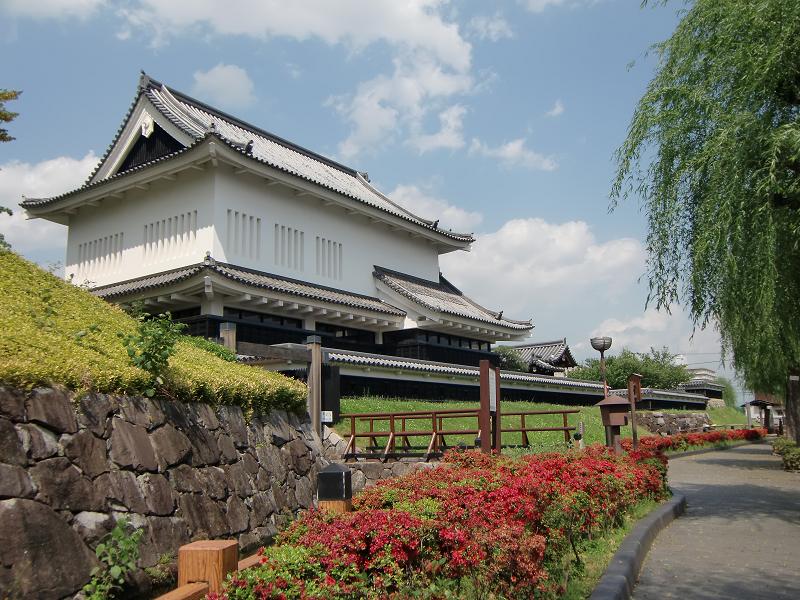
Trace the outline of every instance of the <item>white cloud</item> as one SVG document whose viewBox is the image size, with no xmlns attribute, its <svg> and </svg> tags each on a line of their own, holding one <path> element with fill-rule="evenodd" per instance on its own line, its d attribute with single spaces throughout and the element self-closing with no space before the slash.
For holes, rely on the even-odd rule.
<svg viewBox="0 0 800 600">
<path fill-rule="evenodd" d="M 192 94 L 212 104 L 216 103 L 223 107 L 232 108 L 241 108 L 249 106 L 255 102 L 254 85 L 244 68 L 237 66 L 220 63 L 207 71 L 196 71 L 193 76 L 194 80 Z"/>
<path fill-rule="evenodd" d="M 26 220 L 24 212 L 18 205 L 23 199 L 23 195 L 29 197 L 46 197 L 66 192 L 81 186 L 99 160 L 92 151 L 80 159 L 63 156 L 33 164 L 15 161 L 0 165 L 0 205 L 10 207 L 14 212 L 14 216 L 0 215 L 0 229 L 14 249 L 23 254 L 54 252 L 54 256 L 62 256 L 66 243 L 66 227 L 40 219 Z"/>
<path fill-rule="evenodd" d="M 465 145 L 463 134 L 463 119 L 467 111 L 464 106 L 457 104 L 447 108 L 439 113 L 440 130 L 432 134 L 419 134 L 410 138 L 409 143 L 416 147 L 420 154 L 437 149 L 449 149 L 453 150 L 461 148 Z"/>
<path fill-rule="evenodd" d="M 644 271 L 645 253 L 639 240 L 626 237 L 599 243 L 585 221 L 572 221 L 554 224 L 539 218 L 511 219 L 495 232 L 478 235 L 470 253 L 456 252 L 444 255 L 440 259 L 445 274 L 483 304 L 507 310 L 507 314 L 516 318 L 533 315 L 545 308 L 562 308 L 567 300 L 593 298 L 595 302 L 617 297 L 618 290 L 634 283 L 637 276 Z"/>
<path fill-rule="evenodd" d="M 469 152 L 474 155 L 478 155 L 499 160 L 504 166 L 509 167 L 519 166 L 534 170 L 552 171 L 558 168 L 558 163 L 553 157 L 547 156 L 527 148 L 525 138 L 519 138 L 492 148 L 485 143 L 475 138 L 471 141 Z"/>
<path fill-rule="evenodd" d="M 563 104 L 559 98 L 555 102 L 553 107 L 548 111 L 544 114 L 548 117 L 555 117 L 559 116 L 564 113 L 565 108 Z"/>
<path fill-rule="evenodd" d="M 551 7 L 556 7 L 561 6 L 571 8 L 575 8 L 583 6 L 590 6 L 598 3 L 601 0 L 519 0 L 520 5 L 521 4 L 531 12 L 540 13 Z"/>
<path fill-rule="evenodd" d="M 411 212 L 426 219 L 440 220 L 439 228 L 450 229 L 459 232 L 470 232 L 483 221 L 483 216 L 478 212 L 471 212 L 449 204 L 446 200 L 433 196 L 414 185 L 398 185 L 395 189 L 388 193 L 388 197 Z"/>
<path fill-rule="evenodd" d="M 330 45 L 343 45 L 355 54 L 374 44 L 385 43 L 391 48 L 393 71 L 371 77 L 360 83 L 354 92 L 334 95 L 327 102 L 351 125 L 351 133 L 339 144 L 339 153 L 345 158 L 351 158 L 367 149 L 374 149 L 397 138 L 413 137 L 419 132 L 425 116 L 431 111 L 441 110 L 449 98 L 472 91 L 474 83 L 471 73 L 471 44 L 460 35 L 458 24 L 442 16 L 449 0 L 361 0 L 285 2 L 278 0 L 242 0 L 227 4 L 223 11 L 213 0 L 141 0 L 132 7 L 121 10 L 127 29 L 143 30 L 151 34 L 155 44 L 166 43 L 171 37 L 185 33 L 247 36 L 259 39 L 286 37 L 299 41 L 318 39 Z"/>
<path fill-rule="evenodd" d="M 4 12 L 12 16 L 37 19 L 50 18 L 61 18 L 70 17 L 87 18 L 106 4 L 106 0 L 4 0 L 0 5 L 0 12 Z"/>
<path fill-rule="evenodd" d="M 494 42 L 504 38 L 512 38 L 514 34 L 509 24 L 499 12 L 491 16 L 485 15 L 479 15 L 472 18 L 467 25 L 467 30 L 480 40 L 489 40 Z"/>
</svg>

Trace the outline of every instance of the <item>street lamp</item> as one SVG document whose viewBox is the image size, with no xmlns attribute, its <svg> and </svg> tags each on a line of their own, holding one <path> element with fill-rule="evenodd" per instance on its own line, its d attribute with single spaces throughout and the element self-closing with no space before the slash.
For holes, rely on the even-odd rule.
<svg viewBox="0 0 800 600">
<path fill-rule="evenodd" d="M 591 346 L 596 350 L 600 352 L 600 369 L 601 375 L 604 385 L 604 397 L 607 397 L 608 391 L 606 379 L 606 374 L 604 352 L 610 348 L 612 344 L 612 337 L 602 336 L 604 337 L 595 337 L 590 339 Z"/>
</svg>

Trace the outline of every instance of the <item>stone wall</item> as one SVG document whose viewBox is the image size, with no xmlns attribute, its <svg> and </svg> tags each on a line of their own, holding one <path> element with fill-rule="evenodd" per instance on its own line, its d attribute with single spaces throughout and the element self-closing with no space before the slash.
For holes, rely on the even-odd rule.
<svg viewBox="0 0 800 600">
<path fill-rule="evenodd" d="M 361 460 L 346 463 L 352 472 L 352 489 L 354 494 L 372 486 L 382 479 L 401 476 L 414 472 L 434 467 L 439 463 L 430 463 L 414 461 L 376 462 L 369 462 Z M 340 462 L 348 443 L 331 428 L 323 425 L 323 449 L 324 457 L 332 461 Z"/>
<path fill-rule="evenodd" d="M 0 540 L 0 598 L 60 598 L 74 595 L 88 580 L 95 561 L 93 548 L 122 515 L 143 530 L 140 567 L 149 567 L 195 538 L 236 538 L 244 552 L 268 541 L 296 510 L 313 506 L 317 471 L 327 463 L 321 441 L 308 423 L 279 411 L 246 422 L 239 407 L 219 407 L 90 393 L 79 399 L 58 389 L 40 388 L 27 393 L 0 387 Z M 151 584 L 145 571 L 138 571 L 135 583 L 141 591 Z"/>
<path fill-rule="evenodd" d="M 704 431 L 710 427 L 711 423 L 710 419 L 707 413 L 678 413 L 674 414 L 661 412 L 636 412 L 637 425 L 644 428 L 652 434 L 665 436 L 680 433 Z"/>
</svg>

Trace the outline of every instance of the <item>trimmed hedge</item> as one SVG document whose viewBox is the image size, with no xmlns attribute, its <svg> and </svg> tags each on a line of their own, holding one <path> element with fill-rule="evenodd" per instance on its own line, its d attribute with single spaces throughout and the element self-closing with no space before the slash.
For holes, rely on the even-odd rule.
<svg viewBox="0 0 800 600">
<path fill-rule="evenodd" d="M 28 389 L 38 386 L 61 385 L 70 389 L 137 395 L 149 384 L 147 372 L 133 366 L 119 336 L 137 332 L 137 322 L 118 307 L 110 304 L 60 279 L 13 253 L 0 251 L 0 380 L 3 384 Z M 170 360 L 164 393 L 182 400 L 203 401 L 214 404 L 236 404 L 248 411 L 264 412 L 275 408 L 298 412 L 304 408 L 307 391 L 303 383 L 278 374 L 223 360 L 193 340 L 183 339 L 178 342 L 175 354 Z"/>
<path fill-rule="evenodd" d="M 782 457 L 784 469 L 788 471 L 796 471 L 800 470 L 800 447 L 791 439 L 784 437 L 779 437 L 772 442 L 773 453 Z"/>
</svg>

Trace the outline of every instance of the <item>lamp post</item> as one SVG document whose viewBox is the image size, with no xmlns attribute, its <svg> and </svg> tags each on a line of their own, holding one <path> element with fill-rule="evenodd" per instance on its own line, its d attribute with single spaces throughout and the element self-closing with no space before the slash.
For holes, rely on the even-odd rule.
<svg viewBox="0 0 800 600">
<path fill-rule="evenodd" d="M 604 385 L 604 398 L 607 397 L 608 391 L 606 379 L 606 373 L 604 352 L 610 348 L 612 344 L 612 337 L 602 336 L 604 337 L 595 337 L 590 339 L 590 343 L 594 349 L 600 352 L 600 369 L 601 375 Z"/>
</svg>

